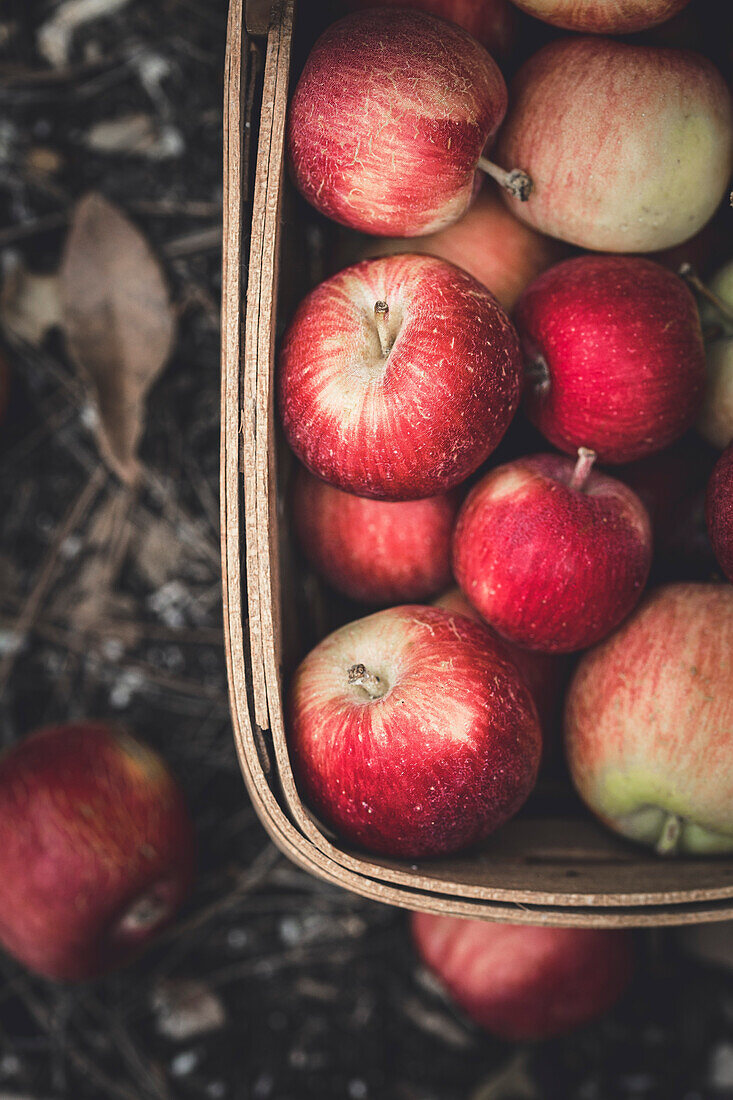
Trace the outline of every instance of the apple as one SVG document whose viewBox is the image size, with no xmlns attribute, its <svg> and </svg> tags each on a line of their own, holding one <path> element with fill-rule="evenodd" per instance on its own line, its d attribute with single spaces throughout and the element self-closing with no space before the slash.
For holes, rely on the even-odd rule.
<svg viewBox="0 0 733 1100">
<path fill-rule="evenodd" d="M 676 440 L 693 424 L 701 403 L 705 380 L 705 355 L 699 317 L 694 298 L 682 279 L 650 260 L 641 257 L 581 256 L 556 265 L 534 281 L 521 298 L 514 314 L 525 360 L 525 405 L 528 416 L 550 442 L 562 450 L 574 452 L 582 445 L 595 451 L 601 463 L 627 463 L 660 450 Z"/>
<path fill-rule="evenodd" d="M 712 217 L 727 188 L 733 161 L 733 116 L 730 93 L 720 73 L 708 59 L 692 52 L 633 45 L 606 38 L 574 37 L 550 42 L 523 65 L 512 84 L 510 109 L 496 145 L 496 162 L 525 170 L 532 183 L 532 193 L 524 204 L 506 193 L 503 198 L 519 218 L 539 230 L 585 248 L 615 252 L 648 252 L 669 248 L 693 236 Z"/>
<path fill-rule="evenodd" d="M 479 193 L 474 203 L 460 221 L 436 233 L 407 241 L 403 238 L 372 238 L 361 252 L 364 258 L 408 251 L 432 254 L 455 264 L 465 270 L 491 291 L 507 311 L 512 310 L 524 289 L 540 274 L 553 264 L 563 259 L 564 248 L 560 243 L 538 233 L 517 219 L 504 205 L 494 188 L 486 186 Z"/>
<path fill-rule="evenodd" d="M 500 71 L 490 55 L 464 29 L 422 12 L 379 8 L 350 15 L 331 25 L 313 47 L 293 95 L 288 119 L 287 146 L 293 179 L 300 192 L 318 210 L 343 225 L 377 235 L 411 237 L 432 233 L 458 220 L 467 210 L 477 191 L 479 161 L 503 119 L 507 104 L 507 89 Z M 526 193 L 523 174 L 500 172 L 486 161 L 483 166 L 520 194 Z"/>
<path fill-rule="evenodd" d="M 733 442 L 718 459 L 709 484 L 706 499 L 706 519 L 711 542 L 720 566 L 729 580 L 733 581 Z"/>
<path fill-rule="evenodd" d="M 408 500 L 440 495 L 460 483 L 483 462 L 502 438 L 519 400 L 520 353 L 515 331 L 504 312 L 489 292 L 461 269 L 431 256 L 403 255 L 365 261 L 346 269 L 317 286 L 301 303 L 285 335 L 279 359 L 279 403 L 285 435 L 299 459 L 313 474 L 345 491 L 384 500 Z"/>
<path fill-rule="evenodd" d="M 697 426 L 704 438 L 719 449 L 724 449 L 733 439 L 733 260 L 712 277 L 708 287 L 698 283 L 701 290 L 701 315 L 706 341 L 707 380 Z"/>
<path fill-rule="evenodd" d="M 429 599 L 451 582 L 451 536 L 460 498 L 455 492 L 421 500 L 397 502 L 368 499 L 343 492 L 314 477 L 301 467 L 296 474 L 292 497 L 292 513 L 295 531 L 304 554 L 314 569 L 336 590 L 353 599 L 367 603 L 386 604 Z"/>
<path fill-rule="evenodd" d="M 193 829 L 182 793 L 158 755 L 125 733 L 96 722 L 83 722 L 44 728 L 5 752 L 0 761 L 0 944 L 29 968 L 53 979 L 75 981 L 88 979 L 125 964 L 142 950 L 161 928 L 170 922 L 189 889 L 193 878 L 194 854 Z"/>
<path fill-rule="evenodd" d="M 453 587 L 433 602 L 433 606 L 466 616 L 481 624 L 492 633 L 498 644 L 502 645 L 524 678 L 535 702 L 543 734 L 545 753 L 557 722 L 559 709 L 567 677 L 565 660 L 560 656 L 523 648 L 500 636 L 483 618 L 458 587 Z"/>
<path fill-rule="evenodd" d="M 547 1039 L 570 1031 L 607 1012 L 626 991 L 634 970 L 633 937 L 627 931 L 525 926 L 462 919 L 424 913 L 413 913 L 411 919 L 413 940 L 420 957 L 460 1008 L 478 1025 L 501 1039 L 513 1041 Z"/>
<path fill-rule="evenodd" d="M 379 0 L 378 5 L 372 0 L 349 0 L 347 6 L 352 10 L 363 10 L 377 6 L 383 9 L 404 8 L 420 10 L 453 22 L 462 27 L 487 49 L 494 58 L 501 59 L 508 57 L 515 39 L 517 18 L 516 10 L 508 0 Z"/>
<path fill-rule="evenodd" d="M 657 25 L 669 19 L 683 8 L 690 0 L 621 0 L 569 0 L 513 0 L 518 7 L 532 16 L 555 26 L 576 31 L 610 34 L 622 34 L 640 31 Z"/>
<path fill-rule="evenodd" d="M 733 678 L 730 671 L 733 648 L 733 587 L 726 584 L 683 583 L 657 588 L 617 632 L 583 657 L 572 680 L 566 704 L 565 731 L 567 757 L 573 781 L 582 799 L 599 818 L 621 835 L 652 847 L 660 854 L 708 855 L 733 851 Z"/>
<path fill-rule="evenodd" d="M 510 462 L 489 472 L 473 489 L 459 511 L 453 542 L 453 570 L 462 591 L 500 635 L 521 646 L 551 653 L 571 652 L 588 646 L 608 634 L 633 608 L 642 594 L 651 563 L 652 549 L 650 520 L 639 498 L 623 483 L 592 470 L 594 453 L 582 449 L 577 462 L 558 455 L 535 455 Z"/>
<path fill-rule="evenodd" d="M 296 778 L 302 794 L 317 814 L 348 842 L 384 856 L 418 858 L 453 853 L 483 839 L 517 812 L 535 784 L 542 744 L 535 706 L 520 674 L 487 630 L 463 616 L 421 605 L 407 605 L 381 611 L 336 630 L 312 650 L 296 670 L 290 688 L 287 707 L 288 740 Z"/>
</svg>

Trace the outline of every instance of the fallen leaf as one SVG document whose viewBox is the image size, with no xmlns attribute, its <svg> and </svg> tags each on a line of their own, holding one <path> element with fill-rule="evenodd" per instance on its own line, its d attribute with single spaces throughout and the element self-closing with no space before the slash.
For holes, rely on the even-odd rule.
<svg viewBox="0 0 733 1100">
<path fill-rule="evenodd" d="M 178 130 L 170 126 L 158 126 L 151 116 L 139 113 L 126 115 L 112 120 L 103 120 L 92 125 L 83 139 L 85 146 L 93 152 L 105 155 L 119 155 L 124 154 L 157 159 L 165 159 L 180 155 L 183 150 L 183 141 Z"/>
<path fill-rule="evenodd" d="M 64 326 L 69 354 L 92 389 L 98 417 L 95 429 L 100 450 L 106 461 L 124 482 L 134 484 L 139 473 L 137 453 L 143 427 L 146 395 L 168 359 L 174 338 L 174 314 L 162 269 L 145 239 L 119 209 L 99 194 L 91 193 L 79 201 L 74 212 L 59 275 Z"/>
<path fill-rule="evenodd" d="M 6 276 L 0 290 L 0 322 L 5 330 L 35 347 L 39 347 L 48 331 L 62 323 L 59 281 L 57 275 L 40 275 L 28 272 L 20 261 Z"/>
<path fill-rule="evenodd" d="M 113 14 L 125 7 L 131 0 L 66 0 L 57 6 L 51 18 L 39 27 L 37 35 L 37 45 L 39 53 L 55 68 L 61 68 L 68 64 L 73 36 L 76 30 L 87 23 Z"/>
</svg>

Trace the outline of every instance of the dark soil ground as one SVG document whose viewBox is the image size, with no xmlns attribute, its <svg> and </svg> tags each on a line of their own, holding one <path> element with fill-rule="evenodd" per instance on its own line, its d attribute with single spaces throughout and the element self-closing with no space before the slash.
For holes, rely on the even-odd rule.
<svg viewBox="0 0 733 1100">
<path fill-rule="evenodd" d="M 37 345 L 5 331 L 5 349 L 12 368 L 11 402 L 0 436 L 0 744 L 7 745 L 42 723 L 94 716 L 123 722 L 161 750 L 187 790 L 201 843 L 199 885 L 176 927 L 136 967 L 84 988 L 64 988 L 33 978 L 6 957 L 0 957 L 0 1099 L 263 1100 L 522 1100 L 681 1100 L 733 1096 L 733 980 L 726 970 L 687 959 L 671 934 L 640 937 L 641 973 L 623 1004 L 604 1021 L 565 1040 L 527 1049 L 501 1044 L 477 1032 L 446 1003 L 412 956 L 404 915 L 323 885 L 292 867 L 271 847 L 248 802 L 237 766 L 228 714 L 221 621 L 218 550 L 218 481 L 221 114 L 225 0 L 110 0 L 65 43 L 50 21 L 71 3 L 8 0 L 0 9 L 0 269 L 5 284 L 20 262 L 35 273 L 55 271 L 74 202 L 92 188 L 119 204 L 145 233 L 165 267 L 178 312 L 178 336 L 171 360 L 150 396 L 141 457 L 148 472 L 139 491 L 127 494 L 111 476 L 92 481 L 100 466 L 88 402 L 56 332 Z M 94 126 L 131 115 L 143 118 L 143 148 L 101 152 Z M 193 997 L 193 1024 L 160 1006 L 185 996 L 191 981 L 204 984 Z"/>
</svg>

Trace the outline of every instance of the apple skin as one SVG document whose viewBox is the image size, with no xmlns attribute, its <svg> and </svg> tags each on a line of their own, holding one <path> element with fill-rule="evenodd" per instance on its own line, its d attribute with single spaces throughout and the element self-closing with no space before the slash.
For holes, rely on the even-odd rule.
<svg viewBox="0 0 733 1100">
<path fill-rule="evenodd" d="M 581 446 L 594 450 L 602 463 L 622 464 L 661 450 L 676 440 L 693 424 L 701 403 L 705 382 L 705 354 L 699 316 L 694 298 L 682 279 L 652 261 L 640 257 L 582 256 L 560 263 L 533 281 L 514 311 L 525 363 L 524 401 L 528 417 L 550 442 L 563 451 L 574 452 Z"/>
<path fill-rule="evenodd" d="M 127 963 L 171 920 L 193 883 L 195 836 L 182 793 L 158 755 L 123 732 L 98 723 L 86 722 L 45 728 L 8 750 L 0 760 L 0 942 L 9 953 L 38 973 L 57 980 L 77 981 L 89 979 Z"/>
<path fill-rule="evenodd" d="M 288 154 L 294 182 L 303 196 L 323 214 L 353 229 L 379 235 L 410 237 L 431 233 L 461 218 L 476 195 L 478 160 L 499 127 L 507 107 L 507 90 L 499 68 L 484 48 L 460 27 L 418 11 L 374 9 L 348 16 L 331 25 L 313 47 L 291 101 L 287 132 Z"/>
<path fill-rule="evenodd" d="M 343 490 L 376 499 L 407 500 L 439 495 L 458 485 L 487 458 L 505 433 L 519 400 L 520 354 L 514 327 L 491 294 L 464 271 L 444 261 L 428 256 L 405 255 L 381 258 L 353 265 L 322 283 L 302 301 L 284 337 L 279 362 L 279 404 L 286 438 L 302 463 L 317 476 Z M 386 357 L 381 352 L 374 306 L 379 301 L 388 303 L 391 349 Z"/>
<path fill-rule="evenodd" d="M 573 677 L 566 702 L 565 725 L 566 753 L 573 781 L 582 799 L 599 818 L 621 835 L 657 849 L 660 854 L 708 855 L 733 851 L 733 678 L 730 671 L 733 648 L 733 588 L 726 584 L 673 584 L 656 589 L 617 632 L 583 657 Z"/>
<path fill-rule="evenodd" d="M 706 520 L 711 542 L 717 559 L 727 578 L 733 582 L 733 443 L 723 453 L 716 464 L 708 486 L 706 498 Z"/>
<path fill-rule="evenodd" d="M 501 167 L 525 169 L 535 185 L 528 201 L 523 203 L 503 192 L 503 199 L 519 218 L 540 231 L 588 249 L 615 252 L 652 252 L 672 247 L 693 236 L 712 217 L 727 187 L 733 165 L 733 114 L 730 95 L 724 79 L 709 59 L 691 52 L 632 45 L 607 38 L 585 37 L 552 41 L 527 61 L 512 82 L 509 111 L 492 157 Z"/>
<path fill-rule="evenodd" d="M 712 333 L 706 345 L 707 380 L 701 409 L 697 422 L 698 431 L 714 446 L 722 450 L 733 440 L 733 322 L 710 303 L 702 299 L 700 309 L 704 333 Z M 733 260 L 718 271 L 709 282 L 709 289 L 733 312 Z"/>
<path fill-rule="evenodd" d="M 591 471 L 581 489 L 571 485 L 575 463 L 571 459 L 550 454 L 526 457 L 492 470 L 475 486 L 461 508 L 453 535 L 453 572 L 465 595 L 499 634 L 524 647 L 551 653 L 567 653 L 590 646 L 609 633 L 632 610 L 642 593 L 649 571 L 652 553 L 651 526 L 643 504 L 629 488 L 613 478 Z"/>
<path fill-rule="evenodd" d="M 469 920 L 424 913 L 413 913 L 411 919 L 413 940 L 419 955 L 461 1009 L 480 1027 L 502 1039 L 512 1041 L 548 1039 L 574 1030 L 607 1012 L 626 991 L 634 971 L 633 935 L 626 931 L 526 926 Z"/>
<path fill-rule="evenodd" d="M 535 706 L 523 679 L 487 630 L 463 616 L 425 606 L 407 605 L 378 612 L 337 630 L 315 647 L 296 670 L 288 696 L 288 738 L 294 770 L 301 792 L 317 814 L 348 842 L 385 856 L 419 858 L 452 853 L 478 842 L 513 816 L 527 798 L 536 780 L 542 744 Z M 373 699 L 362 684 L 349 682 L 350 669 L 378 676 L 383 697 Z"/>
<path fill-rule="evenodd" d="M 508 0 L 381 0 L 377 6 L 383 9 L 398 8 L 416 9 L 458 24 L 499 60 L 505 59 L 510 53 L 515 40 L 517 19 L 516 10 Z M 348 7 L 352 10 L 362 10 L 375 7 L 374 0 L 349 0 Z"/>
<path fill-rule="evenodd" d="M 684 8 L 689 0 L 539 0 L 513 0 L 519 8 L 538 19 L 558 27 L 575 31 L 608 34 L 625 34 L 644 30 L 663 23 Z"/>
<path fill-rule="evenodd" d="M 396 502 L 373 500 L 345 493 L 314 477 L 300 466 L 293 486 L 291 514 L 300 546 L 311 565 L 337 591 L 355 600 L 377 604 L 416 602 L 429 599 L 451 582 L 451 537 L 460 499 L 457 492 L 415 501 Z"/>
<path fill-rule="evenodd" d="M 538 233 L 518 220 L 506 207 L 494 187 L 484 187 L 464 217 L 458 222 L 436 233 L 408 241 L 403 238 L 374 238 L 363 250 L 364 257 L 392 254 L 408 250 L 434 255 L 463 268 L 489 290 L 507 311 L 511 311 L 522 293 L 537 276 L 564 257 L 565 248 L 561 243 Z"/>
</svg>

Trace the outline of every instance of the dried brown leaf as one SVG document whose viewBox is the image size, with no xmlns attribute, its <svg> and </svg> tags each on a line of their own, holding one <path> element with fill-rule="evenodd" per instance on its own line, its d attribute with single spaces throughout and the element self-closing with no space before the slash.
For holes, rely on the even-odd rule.
<svg viewBox="0 0 733 1100">
<path fill-rule="evenodd" d="M 144 237 L 117 207 L 95 192 L 79 200 L 73 216 L 60 271 L 62 311 L 69 354 L 92 390 L 98 412 L 97 439 L 102 455 L 119 477 L 129 485 L 136 480 L 139 470 L 137 451 L 143 427 L 146 395 L 168 359 L 174 336 L 174 314 L 162 269 Z"/>
<path fill-rule="evenodd" d="M 37 347 L 41 345 L 48 331 L 62 323 L 58 278 L 54 275 L 33 274 L 20 263 L 7 273 L 0 289 L 0 323 L 6 331 Z"/>
</svg>

